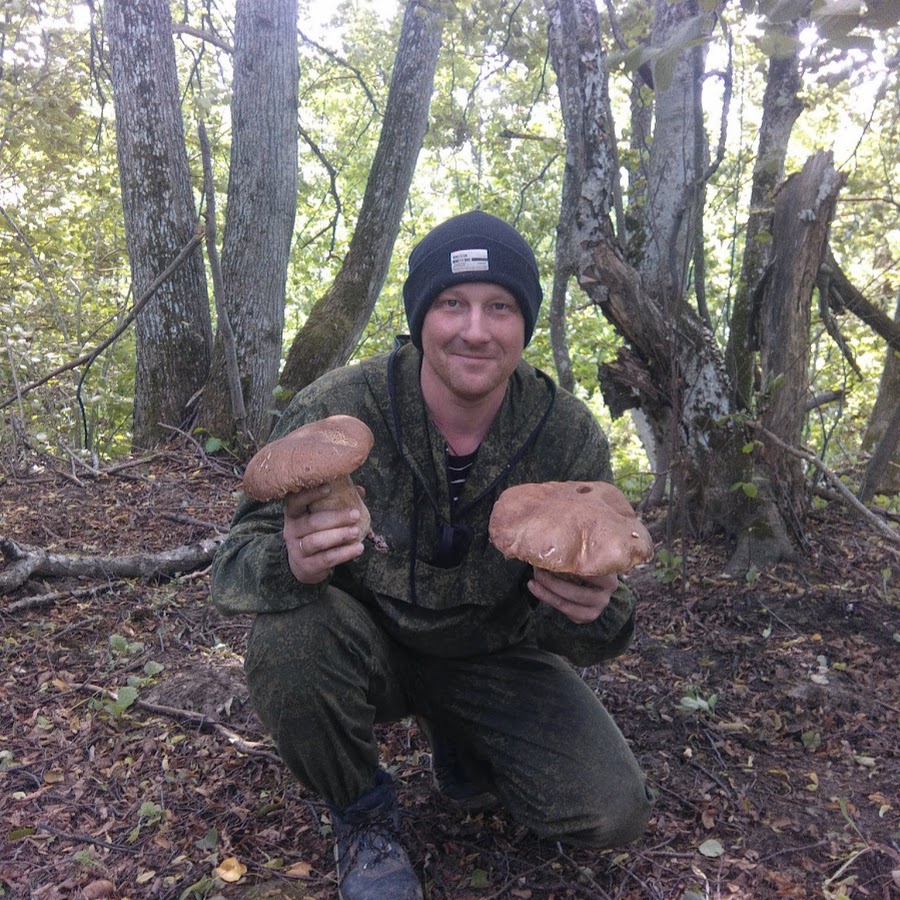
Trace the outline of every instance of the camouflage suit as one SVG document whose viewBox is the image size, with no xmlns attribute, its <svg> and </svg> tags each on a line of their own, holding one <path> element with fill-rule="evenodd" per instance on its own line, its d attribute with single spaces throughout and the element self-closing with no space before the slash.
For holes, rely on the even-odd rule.
<svg viewBox="0 0 900 900">
<path fill-rule="evenodd" d="M 408 343 L 397 351 L 328 373 L 293 399 L 273 438 L 308 422 L 341 412 L 365 420 L 375 435 L 375 448 L 353 479 L 364 488 L 375 537 L 361 557 L 337 568 L 327 582 L 311 586 L 297 582 L 288 567 L 281 504 L 240 501 L 229 536 L 216 555 L 212 577 L 213 601 L 224 614 L 256 613 L 245 661 L 252 700 L 293 774 L 337 808 L 346 807 L 373 787 L 379 762 L 372 725 L 414 714 L 428 718 L 459 740 L 514 817 L 546 837 L 596 846 L 612 846 L 639 836 L 651 811 L 642 773 L 616 726 L 594 694 L 558 652 L 583 666 L 617 654 L 626 647 L 633 631 L 633 598 L 623 585 L 596 623 L 579 626 L 534 599 L 525 588 L 531 568 L 515 560 L 505 560 L 487 538 L 492 502 L 505 487 L 525 482 L 612 479 L 607 441 L 587 408 L 523 361 L 510 380 L 505 400 L 480 449 L 452 519 L 445 466 L 446 443 L 427 415 L 419 386 L 420 351 Z"/>
</svg>

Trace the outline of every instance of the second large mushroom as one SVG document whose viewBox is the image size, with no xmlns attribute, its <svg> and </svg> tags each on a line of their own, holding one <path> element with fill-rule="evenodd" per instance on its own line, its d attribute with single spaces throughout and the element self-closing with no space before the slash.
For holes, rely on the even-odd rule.
<svg viewBox="0 0 900 900">
<path fill-rule="evenodd" d="M 600 575 L 626 572 L 653 557 L 653 543 L 648 531 L 637 517 L 630 503 L 618 488 L 606 482 L 569 481 L 520 484 L 503 490 L 494 505 L 489 525 L 490 540 L 508 558 L 518 558 L 538 568 L 577 579 Z"/>
</svg>

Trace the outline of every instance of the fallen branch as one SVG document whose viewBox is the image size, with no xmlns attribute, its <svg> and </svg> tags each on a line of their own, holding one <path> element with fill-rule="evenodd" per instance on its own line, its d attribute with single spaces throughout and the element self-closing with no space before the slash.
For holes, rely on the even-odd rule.
<svg viewBox="0 0 900 900">
<path fill-rule="evenodd" d="M 24 598 L 10 603 L 3 612 L 10 613 L 53 605 L 59 600 L 72 598 L 76 599 L 97 594 L 103 592 L 107 592 L 125 582 L 119 581 L 78 589 L 55 591 Z M 53 636 L 58 640 L 59 634 Z"/>
<path fill-rule="evenodd" d="M 51 553 L 39 548 L 26 548 L 7 538 L 0 538 L 0 552 L 10 565 L 0 574 L 0 593 L 7 593 L 19 587 L 33 575 L 52 577 L 88 577 L 101 579 L 116 578 L 155 578 L 172 576 L 192 571 L 210 563 L 219 544 L 223 540 L 222 535 L 156 554 L 135 554 L 116 557 L 80 556 Z"/>
<path fill-rule="evenodd" d="M 229 728 L 213 716 L 188 710 L 150 702 L 137 698 L 134 705 L 144 711 L 167 717 L 185 721 L 196 726 L 202 730 L 211 729 L 218 733 L 240 752 L 249 755 L 261 756 L 281 764 L 283 759 L 272 750 L 269 743 L 248 740 Z M 118 695 L 116 691 L 94 684 L 86 682 L 72 687 L 91 693 L 98 693 L 114 703 L 118 703 Z"/>
<path fill-rule="evenodd" d="M 834 472 L 811 451 L 790 446 L 757 422 L 750 422 L 752 427 L 770 441 L 786 452 L 811 464 L 822 472 L 842 498 L 857 512 L 871 523 L 882 535 L 895 544 L 900 544 L 900 534 L 868 509 L 844 484 L 836 473 Z"/>
</svg>

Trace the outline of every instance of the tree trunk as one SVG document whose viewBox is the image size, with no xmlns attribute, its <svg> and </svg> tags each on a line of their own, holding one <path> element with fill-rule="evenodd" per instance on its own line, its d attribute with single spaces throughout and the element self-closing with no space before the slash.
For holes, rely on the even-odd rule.
<svg viewBox="0 0 900 900">
<path fill-rule="evenodd" d="M 418 156 L 424 139 L 445 12 L 442 5 L 410 0 L 405 10 L 380 137 L 357 222 L 345 260 L 333 284 L 313 307 L 305 324 L 293 340 L 279 384 L 290 392 L 298 391 L 329 370 L 344 364 L 349 358 L 369 318 L 385 279 Z"/>
<path fill-rule="evenodd" d="M 792 447 L 800 446 L 809 390 L 808 376 L 811 298 L 820 264 L 824 254 L 837 196 L 847 176 L 833 169 L 831 152 L 820 151 L 808 160 L 800 174 L 790 177 L 777 193 L 773 219 L 772 238 L 777 251 L 766 277 L 754 319 L 758 324 L 763 399 L 760 419 L 762 426 Z M 766 446 L 763 456 L 771 477 L 776 480 L 786 512 L 798 521 L 805 513 L 804 476 L 799 459 L 772 446 Z"/>
<path fill-rule="evenodd" d="M 754 389 L 755 357 L 756 346 L 751 326 L 752 294 L 761 283 L 773 253 L 771 234 L 772 208 L 776 188 L 784 179 L 784 169 L 788 143 L 793 126 L 803 107 L 798 95 L 801 87 L 799 56 L 798 26 L 794 23 L 788 27 L 788 36 L 797 42 L 792 55 L 770 58 L 756 157 L 751 186 L 750 211 L 747 223 L 741 272 L 731 317 L 726 359 L 739 408 L 750 409 Z"/>
<path fill-rule="evenodd" d="M 649 149 L 647 206 L 634 219 L 646 225 L 641 247 L 631 243 L 633 267 L 613 237 L 611 225 L 613 156 L 605 96 L 604 66 L 593 0 L 547 0 L 554 65 L 570 87 L 560 92 L 567 140 L 582 143 L 567 158 L 580 161 L 578 208 L 573 221 L 572 250 L 580 283 L 626 342 L 617 359 L 600 367 L 601 388 L 613 415 L 637 406 L 653 433 L 654 443 L 672 459 L 670 523 L 699 534 L 722 528 L 737 544 L 730 571 L 737 574 L 752 565 L 767 566 L 793 552 L 778 508 L 767 490 L 756 493 L 749 478 L 741 491 L 733 489 L 746 437 L 734 420 L 733 392 L 723 357 L 705 320 L 687 301 L 687 273 L 702 202 L 702 178 L 706 170 L 706 147 L 697 87 L 704 52 L 693 42 L 710 28 L 711 20 L 695 3 L 659 4 L 653 42 L 657 50 L 654 84 L 657 126 Z"/>
<path fill-rule="evenodd" d="M 297 0 L 239 0 L 236 5 L 231 157 L 222 256 L 223 303 L 237 341 L 238 366 L 246 413 L 245 434 L 238 436 L 226 375 L 226 350 L 221 334 L 217 335 L 211 371 L 201 406 L 200 425 L 217 437 L 251 442 L 264 440 L 270 430 L 274 392 L 281 360 L 287 268 L 296 208 L 298 156 L 297 141 L 298 79 Z"/>
<path fill-rule="evenodd" d="M 590 0 L 548 0 L 554 68 L 566 89 L 560 93 L 567 140 L 581 145 L 569 150 L 567 159 L 578 161 L 578 204 L 571 241 L 580 284 L 627 343 L 617 362 L 602 366 L 600 374 L 604 396 L 614 412 L 638 405 L 652 424 L 657 444 L 679 438 L 674 456 L 683 468 L 680 492 L 701 528 L 711 490 L 727 496 L 729 490 L 714 479 L 723 435 L 716 423 L 730 412 L 723 363 L 709 329 L 684 300 L 684 280 L 696 219 L 698 154 L 696 131 L 699 113 L 694 85 L 697 62 L 689 58 L 674 65 L 666 87 L 656 93 L 676 97 L 677 113 L 669 111 L 653 140 L 652 149 L 663 153 L 668 163 L 651 162 L 650 204 L 664 192 L 665 205 L 651 208 L 645 220 L 654 222 L 653 233 L 646 238 L 641 273 L 627 262 L 613 235 L 611 223 L 615 166 L 606 96 L 606 74 L 595 4 Z M 695 5 L 684 3 L 677 13 L 699 15 Z M 688 148 L 687 159 L 677 159 L 677 147 Z M 675 27 L 666 9 L 666 21 Z"/>
<path fill-rule="evenodd" d="M 803 108 L 798 96 L 801 84 L 800 75 L 798 29 L 796 23 L 788 23 L 783 30 L 794 50 L 791 54 L 770 58 L 752 184 L 741 271 L 730 321 L 725 357 L 733 393 L 733 403 L 736 410 L 753 410 L 756 394 L 757 353 L 759 345 L 753 322 L 753 297 L 760 288 L 774 252 L 772 232 L 773 207 L 776 190 L 783 180 L 787 147 L 793 126 Z M 729 460 L 730 482 L 741 487 L 735 494 L 735 550 L 728 570 L 737 573 L 752 566 L 762 569 L 794 556 L 793 545 L 770 478 L 758 465 L 754 455 L 737 452 L 736 446 Z M 777 336 L 770 335 L 767 340 L 777 340 Z M 793 475 L 802 474 L 795 468 Z"/>
<path fill-rule="evenodd" d="M 161 0 L 107 0 L 104 8 L 105 28 L 113 87 L 119 167 L 126 235 L 135 297 L 140 297 L 157 276 L 193 237 L 197 222 L 183 129 L 169 5 Z M 136 362 L 133 443 L 136 449 L 155 446 L 171 434 L 165 426 L 184 426 L 192 414 L 188 405 L 208 376 L 212 336 L 203 260 L 200 254 L 194 254 L 164 283 L 136 321 Z"/>
<path fill-rule="evenodd" d="M 900 493 L 900 353 L 889 347 L 875 404 L 872 410 L 862 444 L 864 449 L 873 450 L 870 462 L 866 469 L 859 492 L 859 498 L 864 502 L 870 502 L 875 494 L 895 495 Z M 900 301 L 893 320 L 900 327 Z"/>
</svg>

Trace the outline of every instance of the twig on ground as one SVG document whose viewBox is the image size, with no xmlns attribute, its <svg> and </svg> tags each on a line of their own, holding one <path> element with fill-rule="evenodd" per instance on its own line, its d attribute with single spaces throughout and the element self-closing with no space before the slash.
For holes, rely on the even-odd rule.
<svg viewBox="0 0 900 900">
<path fill-rule="evenodd" d="M 56 829 L 45 823 L 36 823 L 37 828 L 55 837 L 66 840 L 71 840 L 80 843 L 84 843 L 108 850 L 131 854 L 138 854 L 139 848 L 117 844 L 97 839 L 87 835 L 66 832 Z"/>
<path fill-rule="evenodd" d="M 249 755 L 261 756 L 281 764 L 281 757 L 269 749 L 267 743 L 247 740 L 213 716 L 188 710 L 150 702 L 137 698 L 134 705 L 145 711 L 195 724 L 200 729 L 210 729 L 216 731 L 240 752 Z M 71 687 L 91 693 L 98 693 L 114 702 L 118 702 L 118 692 L 99 685 L 86 682 Z"/>
<path fill-rule="evenodd" d="M 122 581 L 115 581 L 102 585 L 98 585 L 86 588 L 51 592 L 22 599 L 11 603 L 2 611 L 10 613 L 52 605 L 60 600 L 70 598 L 75 599 L 107 592 L 126 583 Z M 82 623 L 78 623 L 79 628 Z"/>
<path fill-rule="evenodd" d="M 818 456 L 810 451 L 791 446 L 783 441 L 770 431 L 757 422 L 750 422 L 752 427 L 781 449 L 790 454 L 811 464 L 823 473 L 844 501 L 874 526 L 882 535 L 895 544 L 900 544 L 900 534 L 884 522 L 867 508 L 842 482 L 837 474 L 830 469 Z"/>
<path fill-rule="evenodd" d="M 55 577 L 92 577 L 105 580 L 111 577 L 130 578 L 154 578 L 171 576 L 191 571 L 209 564 L 223 538 L 218 536 L 184 546 L 154 554 L 135 554 L 117 557 L 79 556 L 51 553 L 39 548 L 26 548 L 7 538 L 0 538 L 0 553 L 8 560 L 13 560 L 13 564 L 0 574 L 0 593 L 7 593 L 19 587 L 34 574 Z"/>
</svg>

